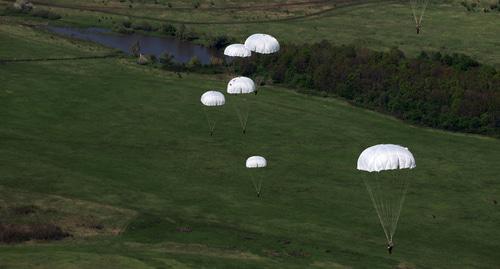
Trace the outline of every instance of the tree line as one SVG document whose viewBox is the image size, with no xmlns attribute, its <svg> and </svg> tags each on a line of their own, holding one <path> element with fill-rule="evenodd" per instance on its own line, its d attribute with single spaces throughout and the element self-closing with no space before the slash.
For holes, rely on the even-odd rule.
<svg viewBox="0 0 500 269">
<path fill-rule="evenodd" d="M 412 123 L 447 130 L 482 134 L 500 137 L 500 73 L 491 66 L 483 65 L 463 54 L 446 54 L 421 52 L 418 57 L 408 58 L 401 50 L 394 48 L 384 52 L 361 48 L 350 45 L 336 46 L 326 41 L 313 44 L 285 44 L 279 53 L 271 55 L 255 55 L 248 59 L 237 59 L 232 64 L 235 72 L 247 76 L 260 77 L 262 81 L 285 84 L 302 92 L 324 96 L 334 96 L 343 98 L 354 104 L 389 114 Z"/>
</svg>

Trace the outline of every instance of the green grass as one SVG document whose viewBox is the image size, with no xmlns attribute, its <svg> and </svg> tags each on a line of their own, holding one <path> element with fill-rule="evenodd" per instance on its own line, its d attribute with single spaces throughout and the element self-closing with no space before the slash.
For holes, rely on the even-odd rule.
<svg viewBox="0 0 500 269">
<path fill-rule="evenodd" d="M 32 243 L 0 246 L 0 267 L 11 268 L 363 268 L 391 268 L 404 263 L 420 268 L 492 268 L 500 263 L 498 238 L 499 206 L 493 204 L 493 199 L 500 200 L 500 142 L 496 139 L 438 131 L 410 126 L 392 118 L 348 105 L 341 101 L 301 95 L 285 89 L 267 86 L 262 88 L 252 101 L 252 109 L 246 135 L 241 134 L 237 118 L 229 103 L 219 119 L 215 136 L 210 137 L 198 97 L 205 91 L 211 89 L 225 90 L 226 80 L 193 74 L 178 75 L 134 64 L 132 60 L 115 59 L 51 62 L 15 63 L 0 65 L 0 186 L 34 197 L 55 196 L 134 211 L 138 214 L 120 236 L 102 236 L 48 243 Z M 417 167 L 411 174 L 411 184 L 396 237 L 396 252 L 391 257 L 386 253 L 383 234 L 362 181 L 363 174 L 355 170 L 357 157 L 364 148 L 379 143 L 396 143 L 409 147 L 416 157 Z M 262 197 L 256 199 L 244 161 L 249 155 L 262 155 L 268 159 Z M 34 40 L 13 39 L 7 48 L 0 42 L 0 52 L 9 49 L 11 54 L 23 54 L 28 42 L 44 42 L 45 36 Z M 192 233 L 177 233 L 177 227 L 192 227 Z M 68 51 L 79 50 L 76 44 L 64 43 Z M 303 253 L 305 257 L 294 257 L 293 253 Z M 95 53 L 102 53 L 102 48 L 94 47 Z M 43 50 L 42 55 L 57 53 Z"/>
<path fill-rule="evenodd" d="M 279 20 L 313 14 L 324 9 L 332 8 L 332 4 L 301 6 L 254 10 L 246 8 L 226 10 L 222 9 L 202 9 L 174 10 L 162 5 L 147 5 L 136 3 L 133 9 L 128 8 L 128 3 L 113 1 L 106 4 L 83 1 L 59 1 L 55 3 L 70 5 L 82 5 L 105 10 L 112 13 L 138 16 L 129 18 L 133 21 L 140 21 L 151 17 L 151 22 L 160 26 L 163 21 L 183 21 L 195 31 L 213 34 L 228 34 L 242 41 L 249 35 L 256 32 L 265 32 L 273 35 L 283 42 L 312 42 L 326 39 L 339 44 L 354 44 L 381 50 L 397 46 L 413 57 L 422 50 L 465 53 L 482 62 L 500 67 L 500 34 L 498 27 L 500 12 L 492 11 L 488 13 L 478 12 L 469 12 L 456 1 L 445 1 L 431 2 L 424 17 L 422 34 L 417 36 L 409 2 L 379 2 L 343 7 L 318 15 L 296 20 L 279 22 Z M 51 8 L 64 17 L 57 23 L 90 26 L 110 27 L 128 18 L 123 15 L 117 15 L 64 8 Z M 222 8 L 227 6 L 248 5 L 247 1 L 215 1 L 216 7 Z M 190 7 L 190 3 L 171 1 L 174 7 Z M 282 1 L 272 1 L 268 4 L 284 3 Z M 250 21 L 259 21 L 259 23 L 245 23 Z M 202 4 L 209 4 L 209 1 L 201 1 Z M 263 5 L 262 1 L 256 4 Z"/>
</svg>

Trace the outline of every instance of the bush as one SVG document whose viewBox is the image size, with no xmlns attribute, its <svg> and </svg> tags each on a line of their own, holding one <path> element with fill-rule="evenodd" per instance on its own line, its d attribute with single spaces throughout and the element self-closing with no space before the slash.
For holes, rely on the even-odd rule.
<svg viewBox="0 0 500 269">
<path fill-rule="evenodd" d="M 160 57 L 159 62 L 165 67 L 171 66 L 174 65 L 174 56 L 167 52 L 164 52 Z"/>
<path fill-rule="evenodd" d="M 157 29 L 148 22 L 147 21 L 144 21 L 140 22 L 132 24 L 132 28 L 135 30 L 140 30 L 148 32 L 152 31 L 156 31 Z"/>
<path fill-rule="evenodd" d="M 131 28 L 132 24 L 132 22 L 128 20 L 122 22 L 122 26 L 126 28 Z"/>
<path fill-rule="evenodd" d="M 194 56 L 193 56 L 187 64 L 186 66 L 189 68 L 193 68 L 201 66 L 201 63 L 198 57 Z"/>
<path fill-rule="evenodd" d="M 137 61 L 137 64 L 141 65 L 145 65 L 150 63 L 150 61 L 149 57 L 148 57 L 144 55 L 140 54 L 140 55 Z"/>
<path fill-rule="evenodd" d="M 113 27 L 113 31 L 118 33 L 125 34 L 131 34 L 135 32 L 136 31 L 130 28 L 127 28 L 122 25 L 116 25 Z"/>
<path fill-rule="evenodd" d="M 61 240 L 72 235 L 68 234 L 70 233 L 65 232 L 58 226 L 51 224 L 28 224 L 30 225 L 22 224 L 0 224 L 0 242 L 7 243 L 18 243 L 33 240 Z"/>
<path fill-rule="evenodd" d="M 26 0 L 16 0 L 12 6 L 14 9 L 24 13 L 28 13 L 32 11 L 34 7 L 32 3 Z"/>
<path fill-rule="evenodd" d="M 30 14 L 35 17 L 39 17 L 51 20 L 57 20 L 61 18 L 62 17 L 58 14 L 54 12 L 47 10 L 40 10 L 36 9 Z"/>
<path fill-rule="evenodd" d="M 162 32 L 170 36 L 175 36 L 177 32 L 177 28 L 173 25 L 167 23 L 162 26 Z"/>
<path fill-rule="evenodd" d="M 210 37 L 209 43 L 209 47 L 212 47 L 218 50 L 224 48 L 230 44 L 234 41 L 227 36 L 225 35 L 219 35 L 211 38 Z"/>
</svg>

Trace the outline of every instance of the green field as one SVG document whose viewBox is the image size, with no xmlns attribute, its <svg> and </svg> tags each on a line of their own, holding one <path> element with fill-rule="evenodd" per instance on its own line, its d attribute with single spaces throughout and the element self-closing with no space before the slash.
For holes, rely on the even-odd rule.
<svg viewBox="0 0 500 269">
<path fill-rule="evenodd" d="M 289 90 L 270 86 L 262 87 L 253 100 L 247 135 L 241 134 L 237 117 L 229 105 L 219 119 L 215 136 L 210 137 L 198 97 L 205 91 L 211 89 L 224 90 L 227 79 L 191 74 L 178 75 L 149 67 L 138 66 L 130 59 L 115 59 L 6 63 L 0 65 L 0 190 L 2 205 L 36 205 L 44 210 L 37 217 L 51 219 L 44 213 L 51 212 L 53 219 L 76 229 L 75 236 L 61 241 L 0 245 L 0 268 L 396 268 L 493 268 L 500 263 L 499 229 L 500 207 L 493 202 L 500 199 L 500 140 L 478 136 L 456 134 L 411 126 L 389 117 L 351 106 L 338 100 L 299 95 Z M 396 237 L 396 252 L 391 257 L 386 253 L 383 233 L 362 182 L 363 174 L 355 169 L 358 155 L 364 148 L 379 143 L 393 143 L 408 146 L 417 159 L 417 168 L 410 173 L 411 184 Z M 110 51 L 87 43 L 66 40 L 6 22 L 0 26 L 0 51 L 3 57 L 18 55 L 29 57 L 64 57 L 106 53 Z M 251 155 L 262 155 L 268 159 L 262 198 L 255 197 L 244 160 Z M 70 220 L 85 224 L 90 219 L 98 222 L 106 228 L 100 234 L 83 229 L 79 225 L 69 225 Z M 179 232 L 182 227 L 191 228 L 192 232 Z"/>
<path fill-rule="evenodd" d="M 386 49 L 392 47 L 399 47 L 409 55 L 414 56 L 422 50 L 450 53 L 464 53 L 484 63 L 500 67 L 500 30 L 497 25 L 500 20 L 500 12 L 496 11 L 485 13 L 479 11 L 469 12 L 457 1 L 431 1 L 423 20 L 423 33 L 417 36 L 409 1 L 394 2 L 376 1 L 362 4 L 354 1 L 329 1 L 304 5 L 278 6 L 287 3 L 296 3 L 301 1 L 255 1 L 254 5 L 241 1 L 214 1 L 214 6 L 209 5 L 211 1 L 160 1 L 158 5 L 151 4 L 155 1 L 135 1 L 132 9 L 128 7 L 129 2 L 109 1 L 75 1 L 58 0 L 50 2 L 45 8 L 49 7 L 64 17 L 59 23 L 86 26 L 95 26 L 110 27 L 127 19 L 137 22 L 146 20 L 158 27 L 167 22 L 178 25 L 182 22 L 195 31 L 214 35 L 227 34 L 243 42 L 248 35 L 257 32 L 265 32 L 273 35 L 283 42 L 312 42 L 327 39 L 339 44 L 351 44 L 378 49 Z M 192 2 L 200 2 L 200 8 L 193 8 Z M 266 3 L 273 5 L 272 8 L 262 8 Z M 172 8 L 167 8 L 166 3 L 172 3 Z M 68 8 L 55 7 L 53 5 L 63 5 Z M 483 1 L 485 7 L 491 1 Z M 87 9 L 102 11 L 94 12 Z"/>
</svg>

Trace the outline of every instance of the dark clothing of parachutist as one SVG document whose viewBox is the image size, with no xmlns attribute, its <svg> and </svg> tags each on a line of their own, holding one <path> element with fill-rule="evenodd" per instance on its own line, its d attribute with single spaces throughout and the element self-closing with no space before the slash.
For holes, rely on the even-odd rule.
<svg viewBox="0 0 500 269">
<path fill-rule="evenodd" d="M 417 25 L 416 28 L 416 33 L 419 34 L 421 29 L 421 25 Z"/>
<path fill-rule="evenodd" d="M 395 245 L 391 242 L 393 241 L 389 242 L 387 246 L 387 251 L 388 249 L 389 254 L 392 254 L 392 250 L 394 246 Z"/>
</svg>

